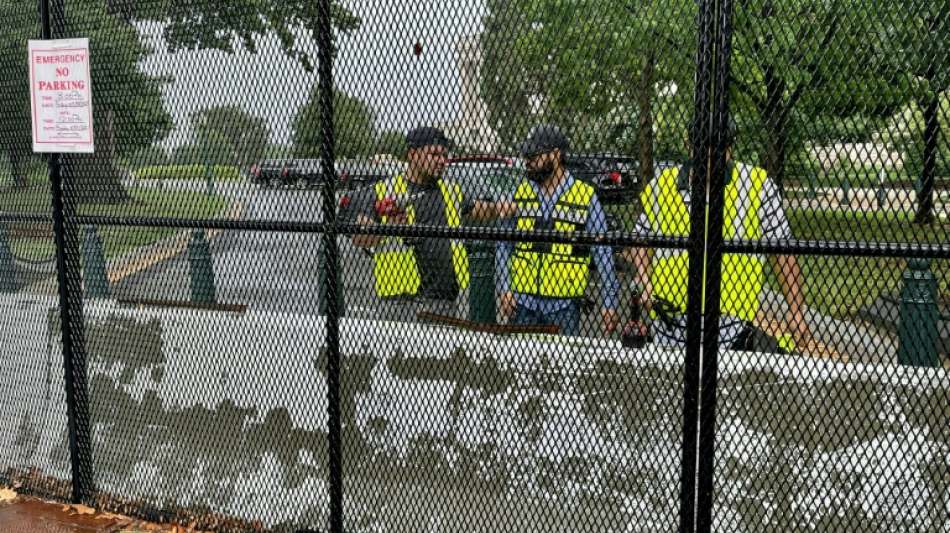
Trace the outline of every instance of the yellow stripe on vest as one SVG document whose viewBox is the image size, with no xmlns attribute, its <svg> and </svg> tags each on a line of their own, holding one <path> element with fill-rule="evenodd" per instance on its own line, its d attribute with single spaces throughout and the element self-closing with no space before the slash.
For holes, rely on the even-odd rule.
<svg viewBox="0 0 950 533">
<path fill-rule="evenodd" d="M 415 253 L 398 237 L 388 237 L 375 248 L 373 255 L 375 288 L 378 297 L 411 296 L 418 294 L 421 279 Z M 440 178 L 439 185 L 445 206 L 446 221 L 449 227 L 461 227 L 460 211 L 462 199 L 461 188 L 457 183 L 448 183 Z M 453 267 L 460 290 L 466 288 L 470 279 L 467 252 L 462 242 L 453 240 L 451 244 L 453 259 Z M 391 179 L 378 182 L 375 186 L 377 201 L 389 195 L 405 195 L 409 186 L 401 174 Z M 415 224 L 415 209 L 411 204 L 407 209 L 407 225 Z M 381 220 L 386 223 L 386 216 Z"/>
<path fill-rule="evenodd" d="M 721 312 L 750 322 L 755 316 L 759 307 L 759 298 L 763 285 L 763 262 L 761 258 L 745 254 L 724 254 L 722 263 L 721 292 Z M 757 239 L 762 236 L 759 217 L 762 190 L 766 176 L 763 169 L 753 168 L 747 178 L 734 166 L 732 179 L 725 189 L 723 235 L 725 239 L 740 238 Z M 673 237 L 687 237 L 690 229 L 689 209 L 676 185 L 679 168 L 670 168 L 661 174 L 654 185 L 648 185 L 641 194 L 641 202 L 652 227 L 659 230 L 662 235 Z M 651 279 L 654 296 L 669 301 L 681 309 L 685 309 L 688 297 L 687 292 L 688 255 L 685 250 L 655 260 L 652 266 Z M 743 220 L 738 220 L 739 207 L 743 201 L 746 208 Z"/>
</svg>

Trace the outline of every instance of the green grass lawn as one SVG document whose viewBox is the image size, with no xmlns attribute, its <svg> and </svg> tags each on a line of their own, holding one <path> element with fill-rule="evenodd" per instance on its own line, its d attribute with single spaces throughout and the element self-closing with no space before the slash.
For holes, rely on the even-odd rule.
<svg viewBox="0 0 950 533">
<path fill-rule="evenodd" d="M 906 260 L 898 258 L 866 258 L 810 256 L 799 258 L 805 280 L 805 290 L 808 303 L 822 312 L 837 317 L 844 317 L 854 313 L 875 300 L 882 293 L 899 293 L 902 282 L 901 277 L 906 268 Z M 936 224 L 929 226 L 921 226 L 911 223 L 911 214 L 876 214 L 859 212 L 799 210 L 791 210 L 788 215 L 795 238 L 860 241 L 932 243 L 945 242 L 950 234 L 950 224 Z M 938 282 L 940 296 L 946 298 L 950 293 L 950 261 L 934 261 L 931 267 Z M 769 281 L 777 289 L 778 283 L 773 279 Z"/>
<path fill-rule="evenodd" d="M 209 167 L 202 164 L 184 164 L 182 165 L 158 165 L 141 167 L 132 172 L 136 179 L 144 179 L 203 180 L 207 179 L 209 170 L 213 181 L 240 181 L 246 179 L 237 167 L 226 165 L 213 165 Z"/>
<path fill-rule="evenodd" d="M 805 280 L 805 290 L 808 303 L 825 314 L 841 318 L 851 315 L 872 302 L 881 294 L 898 294 L 902 285 L 902 275 L 906 268 L 906 260 L 899 258 L 867 258 L 816 256 L 799 257 Z M 795 238 L 809 240 L 932 243 L 950 241 L 950 224 L 945 223 L 926 226 L 912 224 L 913 213 L 905 212 L 878 213 L 874 212 L 842 211 L 791 210 L 787 213 Z M 933 261 L 931 267 L 938 282 L 940 298 L 950 298 L 950 261 Z M 622 220 L 626 230 L 632 231 L 640 210 L 633 206 L 610 206 L 606 209 Z M 769 285 L 778 291 L 779 285 L 769 268 Z"/>
<path fill-rule="evenodd" d="M 84 205 L 80 207 L 80 214 L 88 215 L 119 216 L 208 218 L 219 214 L 227 207 L 227 201 L 219 196 L 183 191 L 161 191 L 143 188 L 129 189 L 131 200 L 121 205 Z M 179 230 L 166 228 L 134 227 L 99 227 L 103 239 L 106 257 L 114 258 L 138 247 L 143 246 L 172 235 Z M 34 187 L 28 189 L 0 192 L 0 211 L 23 213 L 49 213 L 51 201 L 48 187 Z M 51 259 L 55 253 L 53 238 L 42 236 L 19 236 L 10 239 L 10 245 L 14 255 L 30 261 L 42 261 Z"/>
</svg>

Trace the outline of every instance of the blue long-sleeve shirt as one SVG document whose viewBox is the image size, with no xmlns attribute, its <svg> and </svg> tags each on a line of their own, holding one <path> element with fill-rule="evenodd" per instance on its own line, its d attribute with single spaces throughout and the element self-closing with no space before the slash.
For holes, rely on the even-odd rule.
<svg viewBox="0 0 950 533">
<path fill-rule="evenodd" d="M 619 298 L 619 285 L 614 266 L 612 250 L 610 246 L 592 246 L 593 259 L 601 281 L 600 293 L 603 307 L 607 309 L 616 309 Z M 514 242 L 498 242 L 496 249 L 496 290 L 500 295 L 510 291 L 510 281 L 511 255 L 514 248 Z M 547 314 L 562 309 L 571 303 L 573 299 L 543 297 L 519 293 L 515 293 L 517 305 Z M 568 173 L 565 178 L 550 197 L 539 191 L 535 184 L 531 184 L 540 200 L 541 218 L 549 220 L 557 201 L 574 183 L 574 178 Z M 589 216 L 587 220 L 585 230 L 591 233 L 603 233 L 607 231 L 607 220 L 602 206 L 595 195 L 591 201 Z M 514 219 L 506 221 L 507 227 L 514 227 Z"/>
</svg>

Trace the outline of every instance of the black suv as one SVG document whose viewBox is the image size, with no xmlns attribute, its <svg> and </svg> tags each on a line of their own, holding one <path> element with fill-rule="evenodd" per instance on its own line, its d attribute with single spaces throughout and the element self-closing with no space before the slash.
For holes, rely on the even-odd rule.
<svg viewBox="0 0 950 533">
<path fill-rule="evenodd" d="M 265 188 L 292 187 L 298 187 L 311 188 L 320 186 L 322 178 L 322 168 L 320 159 L 272 159 L 263 161 L 251 167 L 250 174 L 252 183 Z"/>
<path fill-rule="evenodd" d="M 347 161 L 338 163 L 338 172 L 340 183 L 340 189 L 348 191 L 352 191 L 375 185 L 377 181 L 387 179 L 401 172 L 401 167 L 396 164 L 373 164 L 362 162 Z"/>
<path fill-rule="evenodd" d="M 566 157 L 566 167 L 575 178 L 588 182 L 595 187 L 598 197 L 602 203 L 606 205 L 624 203 L 628 203 L 634 200 L 638 178 L 638 161 L 636 157 L 611 154 L 571 154 Z"/>
<path fill-rule="evenodd" d="M 263 187 L 267 187 L 276 186 L 286 179 L 289 160 L 269 159 L 254 165 L 250 168 L 250 183 Z"/>
</svg>

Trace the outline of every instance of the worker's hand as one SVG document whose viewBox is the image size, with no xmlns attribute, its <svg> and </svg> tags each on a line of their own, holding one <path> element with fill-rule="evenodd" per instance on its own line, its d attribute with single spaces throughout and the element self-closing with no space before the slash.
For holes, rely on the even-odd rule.
<svg viewBox="0 0 950 533">
<path fill-rule="evenodd" d="M 517 303 L 513 292 L 509 291 L 501 295 L 499 299 L 499 308 L 502 318 L 508 323 L 514 315 Z"/>
<path fill-rule="evenodd" d="M 407 220 L 407 211 L 397 204 L 395 199 L 390 197 L 386 197 L 376 201 L 375 208 L 378 217 L 386 217 L 386 224 L 405 224 Z"/>
<path fill-rule="evenodd" d="M 495 203 L 495 213 L 497 218 L 503 219 L 513 217 L 517 212 L 517 203 L 510 201 L 499 201 Z"/>
<path fill-rule="evenodd" d="M 406 224 L 408 220 L 406 211 L 400 210 L 392 213 L 387 216 L 386 224 L 399 225 Z"/>
<path fill-rule="evenodd" d="M 803 313 L 799 311 L 799 312 L 791 312 L 787 318 L 788 328 L 798 344 L 805 345 L 812 337 L 811 331 Z"/>
<path fill-rule="evenodd" d="M 619 316 L 616 310 L 604 308 L 602 310 L 603 330 L 605 334 L 610 334 L 616 329 L 619 323 Z"/>
<path fill-rule="evenodd" d="M 652 309 L 652 298 L 650 286 L 646 286 L 642 291 L 637 298 L 639 304 L 643 310 L 645 314 L 649 314 Z"/>
</svg>

